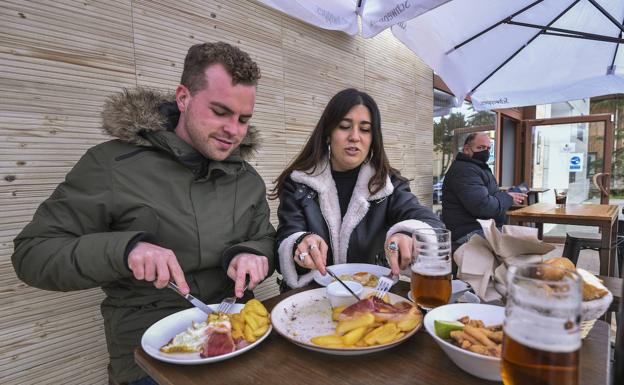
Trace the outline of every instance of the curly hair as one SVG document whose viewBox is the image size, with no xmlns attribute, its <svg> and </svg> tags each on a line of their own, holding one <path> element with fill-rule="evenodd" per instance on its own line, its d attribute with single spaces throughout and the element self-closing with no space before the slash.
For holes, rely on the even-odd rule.
<svg viewBox="0 0 624 385">
<path fill-rule="evenodd" d="M 207 67 L 214 64 L 221 64 L 232 77 L 233 84 L 256 85 L 261 76 L 260 71 L 257 65 L 247 53 L 234 46 L 224 42 L 217 42 L 215 43 L 206 43 L 193 45 L 188 51 L 185 60 L 180 83 L 188 88 L 191 94 L 204 88 L 206 84 L 204 73 Z"/>
</svg>

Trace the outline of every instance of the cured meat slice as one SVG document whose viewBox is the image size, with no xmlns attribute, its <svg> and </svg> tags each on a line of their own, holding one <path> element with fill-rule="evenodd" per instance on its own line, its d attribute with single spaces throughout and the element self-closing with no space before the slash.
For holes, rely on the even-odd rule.
<svg viewBox="0 0 624 385">
<path fill-rule="evenodd" d="M 223 318 L 213 322 L 210 322 L 206 330 L 207 337 L 204 344 L 201 346 L 200 355 L 202 358 L 218 356 L 232 352 L 237 349 L 231 334 L 231 324 L 227 316 L 223 317 Z"/>
<path fill-rule="evenodd" d="M 230 353 L 236 350 L 236 346 L 229 331 L 225 332 L 213 330 L 208 336 L 206 342 L 203 346 L 201 350 L 200 355 L 202 358 L 218 356 L 225 354 Z"/>
<path fill-rule="evenodd" d="M 375 297 L 365 299 L 361 300 L 343 310 L 339 317 L 339 320 L 344 320 L 356 318 L 367 313 L 372 313 L 377 320 L 401 319 L 401 316 L 409 313 L 414 307 L 410 302 L 399 302 L 395 304 L 389 304 L 380 299 Z"/>
</svg>

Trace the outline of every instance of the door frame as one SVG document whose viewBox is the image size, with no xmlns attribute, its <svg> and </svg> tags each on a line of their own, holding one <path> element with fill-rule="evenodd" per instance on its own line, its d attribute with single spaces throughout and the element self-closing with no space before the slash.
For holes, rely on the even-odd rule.
<svg viewBox="0 0 624 385">
<path fill-rule="evenodd" d="M 533 134 L 533 127 L 538 126 L 580 123 L 588 123 L 603 122 L 605 129 L 603 148 L 604 159 L 602 172 L 606 174 L 604 180 L 606 192 L 601 190 L 601 204 L 608 204 L 609 200 L 610 184 L 614 138 L 614 126 L 611 114 L 595 114 L 591 115 L 539 119 L 528 119 L 522 121 L 524 136 L 524 169 L 523 179 L 532 187 L 533 156 L 532 152 Z"/>
<path fill-rule="evenodd" d="M 514 179 L 513 184 L 516 185 L 523 181 L 522 169 L 523 155 L 523 142 L 524 138 L 522 121 L 523 111 L 514 109 L 503 109 L 499 110 L 496 110 L 496 134 L 497 138 L 500 138 L 500 146 L 496 146 L 496 160 L 497 158 L 495 174 L 498 182 L 502 181 L 502 164 L 505 158 L 506 160 L 514 162 Z M 515 137 L 515 148 L 513 160 L 511 159 L 503 153 L 502 148 L 503 148 L 502 144 L 505 139 L 503 131 L 504 119 L 512 120 L 516 124 Z"/>
</svg>

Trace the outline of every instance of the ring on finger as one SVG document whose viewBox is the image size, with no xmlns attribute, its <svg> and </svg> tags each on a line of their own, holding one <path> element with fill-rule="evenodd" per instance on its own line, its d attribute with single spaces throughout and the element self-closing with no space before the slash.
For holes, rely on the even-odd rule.
<svg viewBox="0 0 624 385">
<path fill-rule="evenodd" d="M 387 247 L 388 251 L 393 252 L 399 251 L 398 250 L 398 244 L 395 242 L 393 241 L 389 243 Z"/>
<path fill-rule="evenodd" d="M 309 253 L 304 251 L 305 252 L 301 252 L 298 256 L 299 260 L 303 262 L 305 259 L 305 257 L 309 255 Z"/>
<path fill-rule="evenodd" d="M 314 244 L 313 244 L 309 246 L 309 250 L 311 251 L 316 249 L 318 247 Z"/>
</svg>

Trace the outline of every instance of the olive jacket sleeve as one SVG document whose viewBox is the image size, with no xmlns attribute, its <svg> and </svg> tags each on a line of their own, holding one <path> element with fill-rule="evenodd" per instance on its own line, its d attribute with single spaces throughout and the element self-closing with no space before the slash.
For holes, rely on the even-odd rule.
<svg viewBox="0 0 624 385">
<path fill-rule="evenodd" d="M 90 149 L 80 160 L 48 199 L 42 203 L 36 211 L 32 220 L 14 240 L 15 250 L 11 259 L 18 277 L 28 284 L 42 289 L 66 291 L 96 287 L 112 281 L 132 276 L 131 272 L 126 266 L 124 257 L 127 245 L 136 237 L 142 235 L 141 231 L 112 231 L 109 227 L 114 196 L 110 181 L 110 168 L 97 157 L 96 150 Z"/>
</svg>

